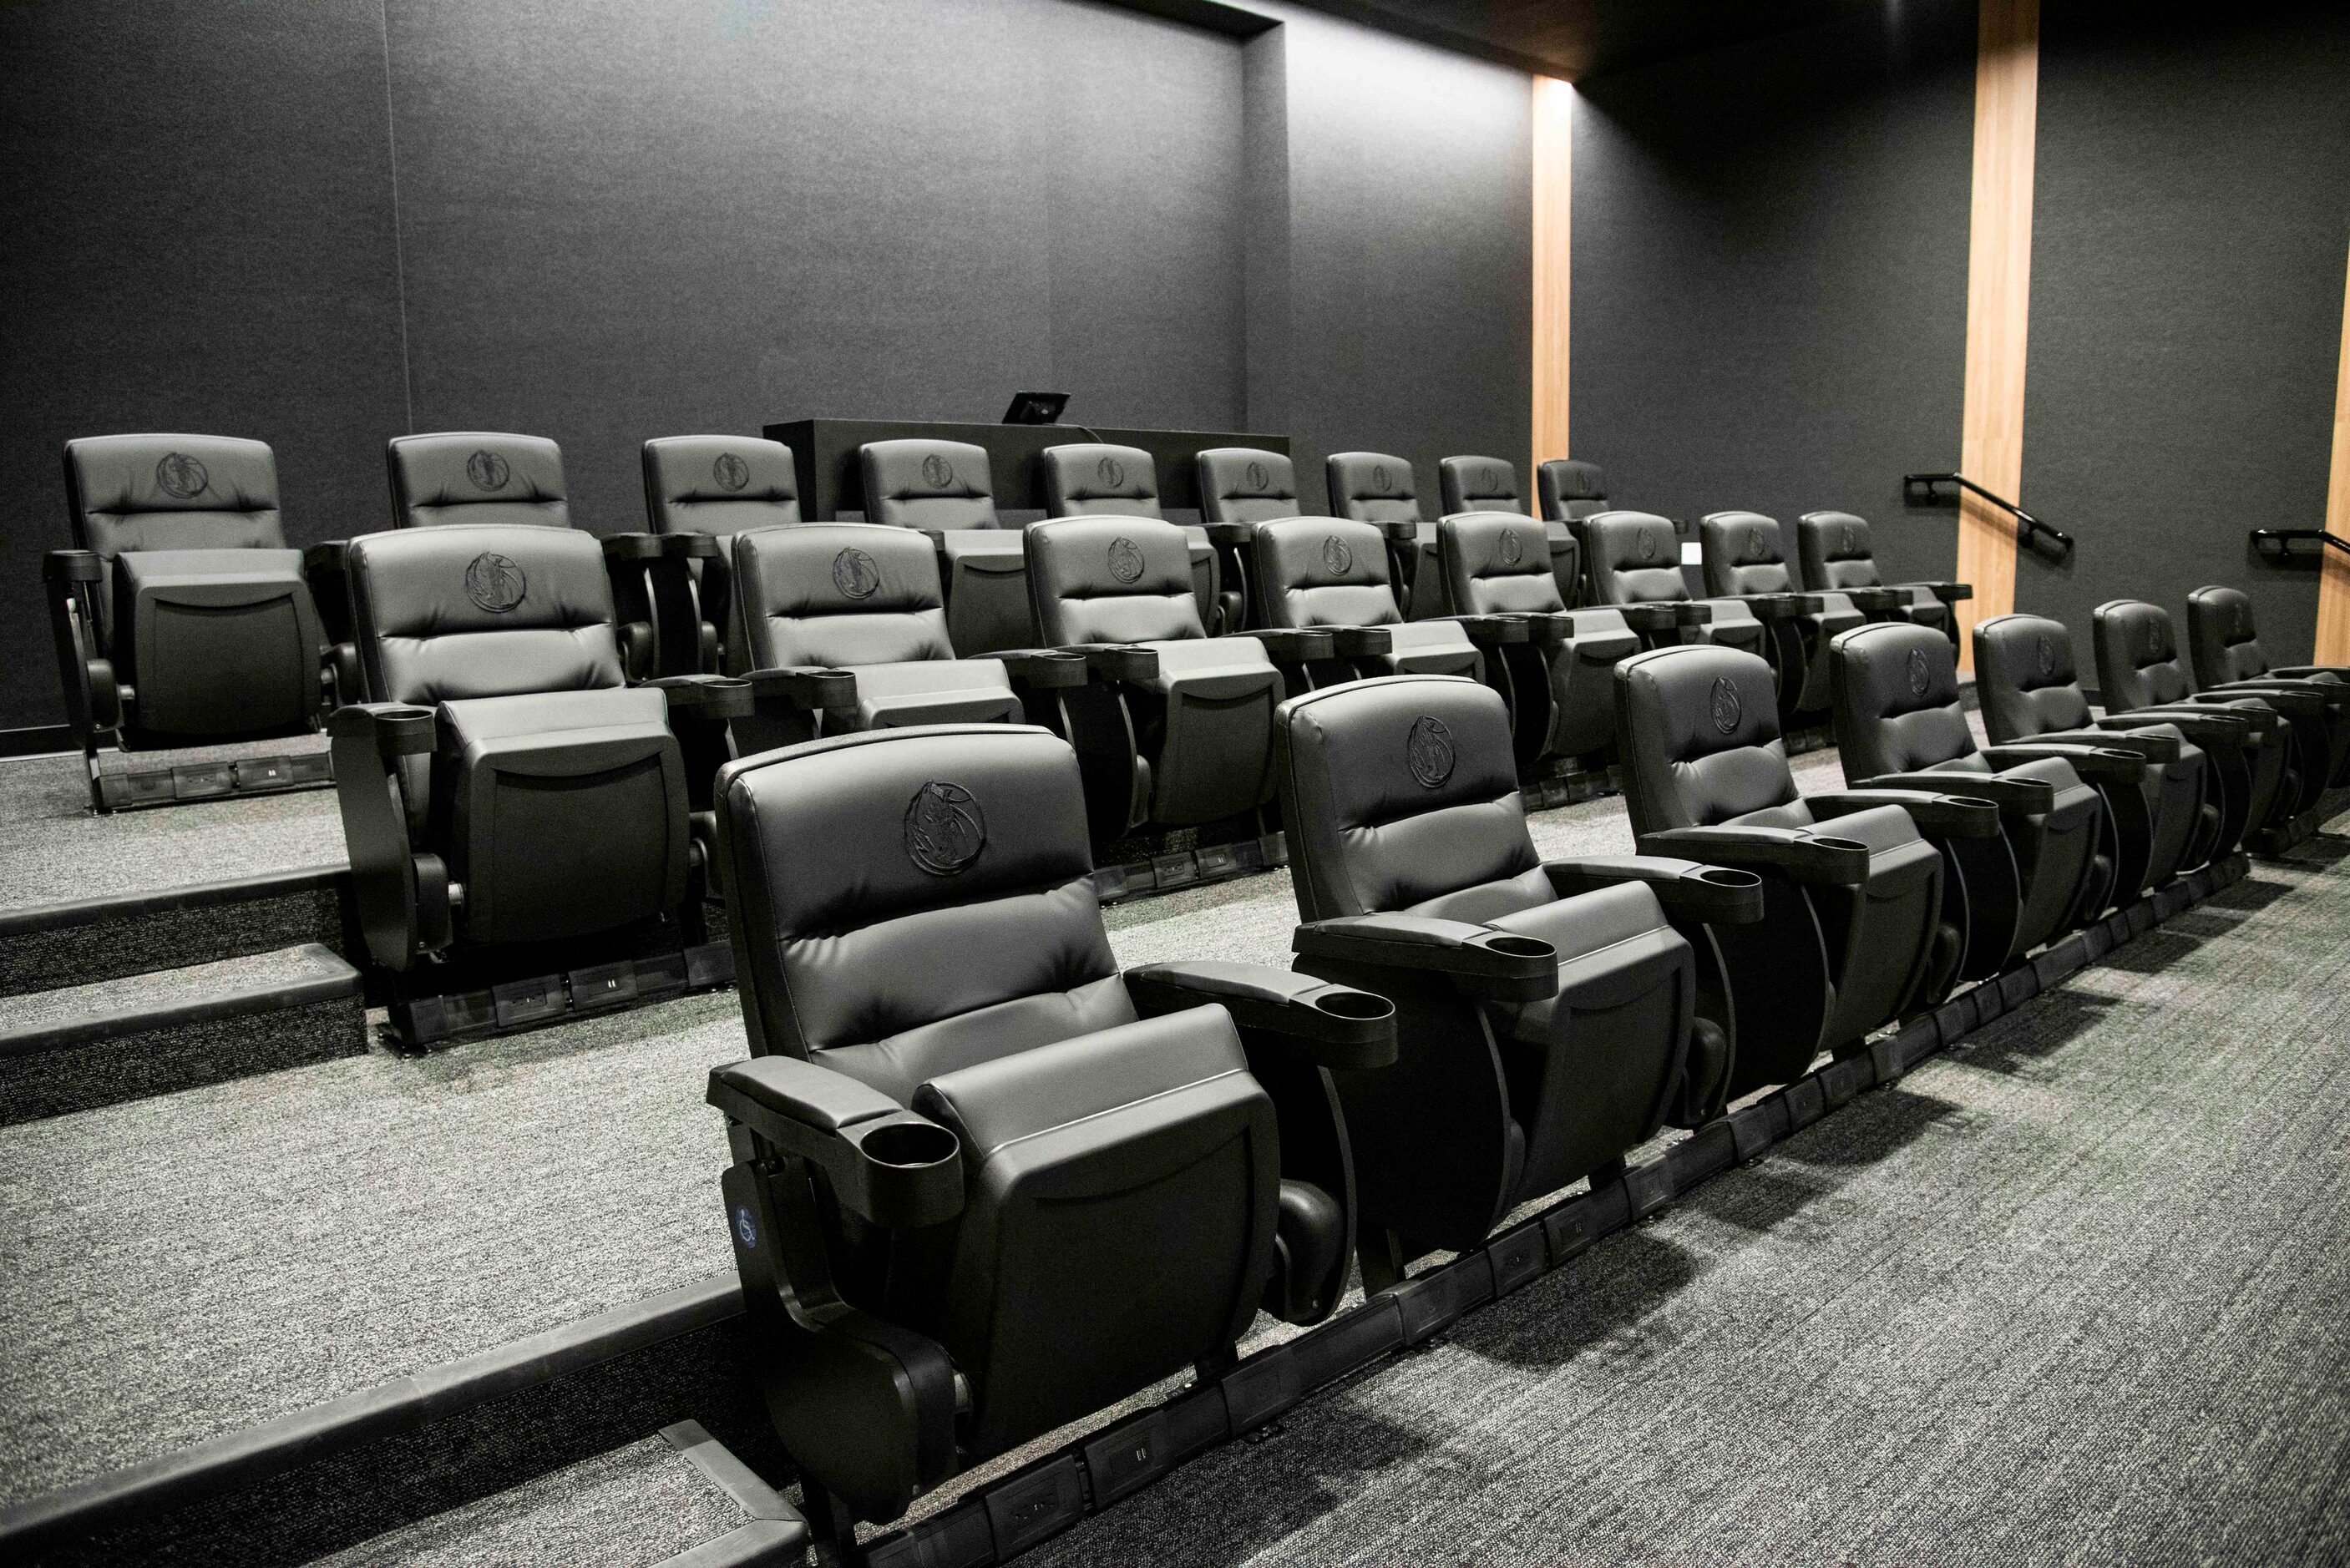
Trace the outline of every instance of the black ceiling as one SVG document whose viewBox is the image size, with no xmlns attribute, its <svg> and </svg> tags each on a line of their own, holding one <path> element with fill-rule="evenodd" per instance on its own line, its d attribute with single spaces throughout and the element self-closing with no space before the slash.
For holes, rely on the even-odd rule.
<svg viewBox="0 0 2350 1568">
<path fill-rule="evenodd" d="M 1817 24 L 1848 11 L 1898 0 L 1305 0 L 1316 8 L 1437 43 L 1509 61 L 1528 69 L 1575 79 Z"/>
</svg>

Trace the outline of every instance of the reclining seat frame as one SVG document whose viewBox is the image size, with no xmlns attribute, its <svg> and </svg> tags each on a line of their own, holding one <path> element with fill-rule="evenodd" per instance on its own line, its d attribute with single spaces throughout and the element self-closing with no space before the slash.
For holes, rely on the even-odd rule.
<svg viewBox="0 0 2350 1568">
<path fill-rule="evenodd" d="M 1217 1376 L 1260 1308 L 1304 1324 L 1329 1315 L 1344 1289 L 1352 1198 L 1351 1161 L 1330 1069 L 1373 1075 L 1394 1057 L 1392 1009 L 1378 998 L 1287 971 L 1236 963 L 1166 964 L 1119 973 L 1090 883 L 1081 785 L 1066 743 L 1027 726 L 949 726 L 841 737 L 730 763 L 719 781 L 720 848 L 736 899 L 731 933 L 754 1059 L 713 1071 L 708 1099 L 726 1114 L 733 1162 L 723 1183 L 753 1337 L 775 1422 L 803 1478 L 821 1550 L 852 1558 L 856 1520 L 888 1521 L 966 1466 L 1126 1397 L 1190 1364 Z"/>
<path fill-rule="evenodd" d="M 1368 524 L 1381 530 L 1389 558 L 1389 573 L 1399 604 L 1409 620 L 1425 619 L 1448 614 L 1432 524 L 1421 518 L 1413 466 L 1408 459 L 1380 452 L 1351 452 L 1330 454 L 1326 460 L 1326 484 L 1331 514 L 1341 519 Z"/>
<path fill-rule="evenodd" d="M 990 453 L 981 446 L 925 437 L 863 443 L 858 452 L 866 522 L 920 530 L 938 552 L 949 639 L 964 658 L 1032 647 L 1036 642 L 1021 533 L 1002 524 L 995 507 Z"/>
<path fill-rule="evenodd" d="M 331 761 L 323 751 L 109 768 L 101 754 L 109 745 L 129 754 L 317 732 L 334 689 L 325 635 L 297 553 L 284 546 L 274 454 L 260 441 L 202 435 L 143 434 L 78 439 L 66 443 L 63 463 L 75 548 L 47 553 L 43 571 L 69 727 L 84 756 L 91 809 L 99 813 L 236 794 L 320 786 L 332 782 Z"/>
<path fill-rule="evenodd" d="M 1040 455 L 1048 517 L 1133 517 L 1164 522 L 1154 458 L 1142 449 L 1108 443 L 1070 443 L 1045 449 Z M 1222 557 L 1246 549 L 1247 530 L 1239 524 L 1182 525 L 1201 622 L 1210 636 L 1232 636 L 1242 631 L 1248 607 L 1242 583 L 1226 576 Z"/>
</svg>

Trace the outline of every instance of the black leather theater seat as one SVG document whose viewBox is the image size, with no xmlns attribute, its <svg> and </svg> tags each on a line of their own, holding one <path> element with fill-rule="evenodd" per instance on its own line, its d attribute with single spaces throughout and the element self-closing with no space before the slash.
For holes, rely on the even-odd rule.
<svg viewBox="0 0 2350 1568">
<path fill-rule="evenodd" d="M 1163 520 L 1153 458 L 1142 449 L 1107 443 L 1072 443 L 1046 449 L 1040 457 L 1048 514 L 1052 517 L 1109 516 Z M 1230 529 L 1221 548 L 1212 540 L 1205 524 L 1184 526 L 1194 591 L 1200 600 L 1201 621 L 1211 636 L 1241 631 L 1246 614 L 1245 590 L 1237 578 L 1226 582 L 1224 559 L 1246 546 L 1245 530 Z"/>
<path fill-rule="evenodd" d="M 1734 649 L 1686 646 L 1639 653 L 1617 666 L 1618 747 L 1626 802 L 1642 854 L 1679 856 L 1751 870 L 1762 877 L 1767 913 L 1760 923 L 1720 932 L 1739 1028 L 1728 1092 L 1732 1097 L 1801 1076 L 1820 1050 L 1846 1051 L 1901 1014 L 1938 1003 L 1964 962 L 1965 930 L 1947 890 L 1945 861 L 1952 845 L 1999 842 L 1995 811 L 1954 781 L 1950 793 L 1929 796 L 1867 788 L 1799 796 L 1788 768 L 1767 664 Z"/>
<path fill-rule="evenodd" d="M 2259 639 L 2250 598 L 2237 588 L 2213 585 L 2194 591 L 2188 599 L 2189 649 L 2198 684 L 2205 692 L 2258 695 L 2275 691 L 2315 695 L 2323 704 L 2323 722 L 2306 729 L 2311 740 L 2307 751 L 2324 786 L 2350 785 L 2350 668 L 2324 666 L 2272 667 Z M 2324 742 L 2322 754 L 2315 742 L 2321 732 Z"/>
<path fill-rule="evenodd" d="M 2231 852 L 2236 839 L 2221 836 L 2230 814 L 2224 809 L 2225 777 L 2190 734 L 2223 727 L 2241 737 L 2241 725 L 2216 715 L 2177 722 L 2121 717 L 2095 718 L 2077 681 L 2069 635 L 2063 624 L 2040 617 L 2012 615 L 1981 622 L 1972 629 L 1976 683 L 1986 730 L 1993 743 L 2072 743 L 2136 752 L 2145 763 L 2137 784 L 2102 784 L 2109 827 L 2114 830 L 2117 900 L 2165 884 L 2179 872 Z M 2241 833 L 2241 807 L 2232 814 Z"/>
<path fill-rule="evenodd" d="M 2100 914 L 2113 892 L 2115 867 L 2105 841 L 2103 801 L 2084 775 L 2126 788 L 2139 782 L 2143 765 L 2137 753 L 2107 747 L 2034 742 L 1979 748 L 1965 716 L 1950 643 L 1939 631 L 1917 624 L 1880 622 L 1835 639 L 1835 730 L 1845 777 L 1855 786 L 1875 790 L 1922 789 L 1976 794 L 1997 803 L 2019 882 L 2012 941 L 1994 956 L 2005 898 L 1979 897 L 1970 867 L 1968 878 L 1972 917 L 1970 976 L 1989 973 Z"/>
<path fill-rule="evenodd" d="M 1562 573 L 1546 552 L 1554 542 L 1534 520 L 1507 514 L 1465 514 L 1443 518 L 1438 525 L 1439 555 L 1451 602 L 1460 607 L 1461 624 L 1486 656 L 1485 679 L 1508 701 L 1521 772 L 1530 778 L 1546 763 L 1603 752 L 1614 738 L 1611 667 L 1640 646 L 1619 611 L 1607 607 L 1568 611 L 1558 588 Z M 1576 570 L 1570 561 L 1564 573 L 1572 581 Z"/>
<path fill-rule="evenodd" d="M 726 720 L 748 709 L 748 689 L 717 676 L 677 677 L 634 688 L 625 679 L 602 553 L 592 536 L 567 528 L 509 524 L 450 525 L 367 535 L 349 543 L 347 560 L 360 665 L 369 701 L 339 709 L 329 722 L 359 923 L 373 961 L 395 973 L 449 950 L 558 940 L 681 914 L 699 898 L 702 855 L 689 816 L 724 753 Z"/>
<path fill-rule="evenodd" d="M 1816 713 L 1828 707 L 1832 684 L 1829 642 L 1835 636 L 1862 625 L 1865 618 L 1844 593 L 1827 590 L 1806 594 L 1799 590 L 1788 564 L 1778 521 L 1746 510 L 1708 514 L 1699 524 L 1702 569 L 1707 591 L 1718 598 L 1742 598 L 1766 628 L 1771 660 L 1778 675 L 1782 705 L 1792 711 Z"/>
<path fill-rule="evenodd" d="M 982 446 L 922 437 L 871 442 L 858 449 L 867 522 L 921 530 L 937 548 L 950 638 L 968 656 L 1033 646 L 1035 638 L 1020 533 L 1003 526 L 995 507 L 990 455 Z"/>
<path fill-rule="evenodd" d="M 1500 513 L 1523 517 L 1532 516 L 1518 492 L 1514 465 L 1503 459 L 1471 455 L 1444 458 L 1439 465 L 1443 517 L 1482 513 Z M 1583 563 L 1576 536 L 1562 521 L 1535 520 L 1543 524 L 1548 557 L 1556 577 L 1561 606 L 1575 605 L 1583 597 Z M 1468 613 L 1456 603 L 1455 613 Z"/>
<path fill-rule="evenodd" d="M 845 737 L 734 762 L 719 779 L 720 841 L 731 888 L 739 992 L 754 1058 L 713 1072 L 708 1099 L 725 1113 L 733 1158 L 723 1185 L 755 1355 L 820 1539 L 837 1552 L 856 1520 L 889 1521 L 958 1470 L 1199 1364 L 1226 1365 L 1260 1306 L 1299 1324 L 1327 1316 L 1343 1289 L 1351 1229 L 1347 1145 L 1326 1069 L 1372 1075 L 1394 1056 L 1392 1009 L 1378 999 L 1284 971 L 1236 963 L 1159 964 L 1120 974 L 1095 900 L 1078 768 L 1065 742 L 1032 727 L 953 726 Z"/>
<path fill-rule="evenodd" d="M 1253 524 L 1301 515 L 1294 464 L 1288 456 L 1259 449 L 1217 448 L 1200 451 L 1195 459 L 1203 520 L 1211 524 Z"/>
<path fill-rule="evenodd" d="M 2246 803 L 2243 833 L 2247 837 L 2281 827 L 2316 799 L 2323 787 L 2302 770 L 2301 753 L 2318 699 L 2293 694 L 2198 693 L 2185 666 L 2184 650 L 2173 633 L 2167 610 L 2147 602 L 2120 599 L 2101 603 L 2093 612 L 2093 629 L 2103 703 L 2109 715 L 2167 720 L 2182 715 L 2224 715 L 2246 725 Z M 2304 731 L 2295 733 L 2296 717 Z"/>
<path fill-rule="evenodd" d="M 1956 642 L 1955 602 L 1972 597 L 1972 586 L 1954 583 L 1884 584 L 1873 556 L 1868 522 L 1854 514 L 1837 510 L 1803 514 L 1796 524 L 1798 555 L 1804 589 L 1816 593 L 1838 592 L 1870 618 L 1904 621 L 1937 628 Z"/>
<path fill-rule="evenodd" d="M 760 439 L 726 435 L 687 435 L 647 440 L 640 452 L 648 524 L 663 550 L 643 566 L 660 651 L 658 663 L 664 675 L 708 670 L 742 674 L 747 655 L 733 589 L 732 543 L 735 535 L 755 529 L 797 524 L 802 520 L 793 453 L 787 446 Z"/>
<path fill-rule="evenodd" d="M 1293 518 L 1256 523 L 1253 530 L 1253 576 L 1260 595 L 1256 618 L 1266 628 L 1324 631 L 1332 638 L 1332 659 L 1308 663 L 1280 662 L 1288 690 L 1296 691 L 1365 676 L 1414 673 L 1480 676 L 1483 659 L 1461 624 L 1449 620 L 1405 621 L 1389 580 L 1390 563 L 1382 530 L 1373 524 L 1332 518 Z"/>
<path fill-rule="evenodd" d="M 1446 613 L 1440 567 L 1436 561 L 1434 526 L 1421 516 L 1413 466 L 1408 459 L 1370 451 L 1329 453 L 1325 463 L 1328 502 L 1334 516 L 1379 526 L 1387 542 L 1399 603 L 1409 619 L 1428 618 Z"/>
<path fill-rule="evenodd" d="M 391 438 L 386 449 L 394 527 L 427 527 L 458 524 L 515 524 L 562 527 L 571 525 L 561 452 L 556 443 L 546 438 L 501 432 L 443 431 Z"/>
<path fill-rule="evenodd" d="M 1430 676 L 1370 680 L 1293 699 L 1280 709 L 1277 757 L 1301 925 L 1294 940 L 1300 971 L 1386 994 L 1398 1004 L 1399 1061 L 1385 1072 L 1337 1077 L 1355 1153 L 1365 1288 L 1381 1289 L 1428 1251 L 1474 1248 L 1514 1206 L 1610 1170 L 1664 1124 L 1692 1125 L 1718 1110 L 1730 1074 L 1736 1030 L 1726 1012 L 1713 929 L 1761 917 L 1762 888 L 1752 875 L 1641 857 L 1542 861 L 1528 835 L 1514 774 L 1507 716 L 1496 694 L 1471 683 Z"/>
<path fill-rule="evenodd" d="M 1555 459 L 1539 463 L 1536 472 L 1540 514 L 1547 521 L 1564 524 L 1575 542 L 1581 556 L 1583 581 L 1577 596 L 1568 602 L 1580 605 L 1594 602 L 1589 582 L 1591 550 L 1584 524 L 1589 517 L 1610 509 L 1605 475 L 1599 465 L 1577 460 Z"/>
<path fill-rule="evenodd" d="M 1631 629 L 1650 646 L 1670 646 L 1692 639 L 1765 657 L 1768 646 L 1763 626 L 1745 602 L 1732 598 L 1691 599 L 1681 572 L 1679 545 L 1672 522 L 1656 514 L 1618 510 L 1596 514 L 1584 522 L 1584 536 L 1591 551 L 1589 578 L 1596 604 L 1618 609 Z"/>
<path fill-rule="evenodd" d="M 746 532 L 734 539 L 734 574 L 742 608 L 756 712 L 733 726 L 737 744 L 745 753 L 850 731 L 949 722 L 1019 722 L 1024 711 L 1001 659 L 960 659 L 948 634 L 936 556 L 928 539 L 909 529 L 868 524 L 806 524 L 796 527 Z M 1081 660 L 1062 660 L 1073 678 L 1083 678 Z"/>
<path fill-rule="evenodd" d="M 1125 517 L 1082 517 L 1030 524 L 1024 533 L 1035 614 L 1045 647 L 1082 654 L 1098 679 L 1058 696 L 1063 722 L 1084 763 L 1097 843 L 1106 844 L 1138 828 L 1205 825 L 1254 811 L 1274 797 L 1270 761 L 1272 712 L 1285 687 L 1265 642 L 1253 636 L 1209 637 L 1199 613 L 1183 533 L 1165 522 Z M 1318 633 L 1263 633 L 1289 645 L 1298 659 L 1328 657 L 1328 642 Z"/>
<path fill-rule="evenodd" d="M 325 637 L 298 554 L 284 545 L 274 453 L 260 441 L 205 435 L 136 434 L 78 439 L 65 444 L 65 475 L 75 550 L 52 552 L 44 563 L 70 724 L 87 754 L 109 739 L 132 751 L 315 732 L 330 687 Z M 105 799 L 94 774 L 94 804 L 104 809 L 144 801 Z"/>
</svg>

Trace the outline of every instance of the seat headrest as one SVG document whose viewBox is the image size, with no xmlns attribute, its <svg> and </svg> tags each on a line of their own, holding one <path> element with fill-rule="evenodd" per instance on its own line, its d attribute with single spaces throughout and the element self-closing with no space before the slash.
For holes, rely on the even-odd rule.
<svg viewBox="0 0 2350 1568">
<path fill-rule="evenodd" d="M 1205 637 L 1192 585 L 1189 541 L 1180 527 L 1151 518 L 1104 516 L 1040 521 L 1025 526 L 1024 543 L 1032 602 L 1040 632 L 1048 644 L 1061 646 L 1113 641 L 1177 640 Z"/>
<path fill-rule="evenodd" d="M 1607 495 L 1604 472 L 1598 465 L 1573 459 L 1553 459 L 1539 464 L 1536 471 L 1538 497 L 1544 517 L 1554 520 L 1576 520 L 1600 508 L 1589 504 L 1605 501 Z M 1577 504 L 1584 504 L 1580 513 L 1575 510 Z"/>
<path fill-rule="evenodd" d="M 1517 874 L 1537 863 L 1519 798 L 1507 707 L 1496 692 L 1478 682 L 1456 677 L 1409 675 L 1359 680 L 1308 692 L 1282 704 L 1275 715 L 1276 759 L 1302 910 L 1309 919 L 1400 909 L 1468 887 Z"/>
<path fill-rule="evenodd" d="M 761 439 L 723 435 L 687 435 L 649 440 L 642 445 L 641 459 L 650 527 L 656 533 L 696 532 L 725 536 L 753 527 L 795 524 L 801 520 L 794 455 L 787 446 Z"/>
<path fill-rule="evenodd" d="M 1701 559 L 1708 593 L 1723 597 L 1794 591 L 1794 580 L 1786 566 L 1778 521 L 1756 512 L 1731 510 L 1705 514 L 1699 524 Z"/>
<path fill-rule="evenodd" d="M 1266 624 L 1276 627 L 1361 626 L 1394 625 L 1402 619 L 1390 583 L 1385 541 L 1379 530 L 1367 524 L 1335 518 L 1292 518 L 1256 524 L 1253 532 L 1253 553 Z"/>
<path fill-rule="evenodd" d="M 1988 731 L 1996 742 L 2050 731 L 2076 728 L 2090 721 L 2088 704 L 2080 690 L 2068 631 L 2062 623 L 2038 616 L 2012 614 L 1979 622 L 1972 631 L 1977 691 Z"/>
<path fill-rule="evenodd" d="M 2267 674 L 2269 663 L 2258 639 L 2251 600 L 2243 591 L 2226 586 L 2208 586 L 2191 592 L 2188 599 L 2189 645 L 2198 681 L 2208 687 Z"/>
<path fill-rule="evenodd" d="M 1299 515 L 1295 470 L 1290 457 L 1261 449 L 1220 448 L 1201 450 L 1195 458 L 1203 521 L 1254 523 Z"/>
<path fill-rule="evenodd" d="M 1442 458 L 1440 462 L 1440 483 L 1443 511 L 1448 514 L 1496 510 L 1522 514 L 1524 509 L 1517 489 L 1514 465 L 1506 459 L 1473 455 L 1460 455 Z"/>
<path fill-rule="evenodd" d="M 1872 552 L 1869 524 L 1856 514 L 1830 510 L 1807 513 L 1798 518 L 1796 526 L 1798 556 L 1805 586 L 1816 590 L 1881 586 Z"/>
<path fill-rule="evenodd" d="M 2167 612 L 2161 607 L 2144 601 L 2116 599 L 2095 607 L 2092 622 L 2103 702 L 2111 712 L 2175 701 L 2194 691 Z"/>
<path fill-rule="evenodd" d="M 1071 443 L 1045 449 L 1041 454 L 1048 513 L 1055 517 L 1097 514 L 1158 517 L 1160 514 L 1153 458 L 1142 449 L 1108 443 Z"/>
<path fill-rule="evenodd" d="M 479 431 L 431 433 L 391 438 L 386 450 L 395 527 L 436 526 L 456 524 L 521 524 L 556 526 L 570 525 L 561 452 L 555 441 L 535 436 Z"/>
<path fill-rule="evenodd" d="M 1414 469 L 1409 459 L 1379 452 L 1357 451 L 1330 454 L 1326 460 L 1326 475 L 1332 513 L 1344 518 L 1375 524 L 1419 520 Z"/>
<path fill-rule="evenodd" d="M 1689 597 L 1687 585 L 1679 571 L 1680 550 L 1672 522 L 1661 515 L 1616 509 L 1593 514 L 1583 524 L 1583 542 L 1590 553 L 1591 576 L 1600 602 L 1609 604 L 1674 601 Z"/>
<path fill-rule="evenodd" d="M 930 439 L 902 439 L 865 443 L 858 451 L 868 522 L 913 528 L 997 527 L 990 455 L 984 448 L 965 442 Z"/>
<path fill-rule="evenodd" d="M 348 562 L 355 628 L 369 690 L 376 700 L 428 704 L 452 699 L 618 687 L 625 683 L 614 628 L 614 607 L 599 542 L 583 532 L 529 524 L 447 524 L 363 535 L 349 543 Z"/>
<path fill-rule="evenodd" d="M 1848 780 L 1923 769 L 1973 755 L 1978 749 L 1960 696 L 1954 650 L 1941 631 L 1910 622 L 1865 625 L 1836 636 L 1831 643 L 1831 702 L 1842 762 Z"/>
<path fill-rule="evenodd" d="M 1712 645 L 1678 645 L 1635 655 L 1615 665 L 1616 724 L 1627 808 L 1637 833 L 1719 822 L 1797 799 L 1786 762 L 1770 667 L 1762 659 L 1742 650 Z"/>
<path fill-rule="evenodd" d="M 78 438 L 64 443 L 65 477 L 76 544 L 109 559 L 125 550 L 283 545 L 276 471 L 271 448 L 259 441 L 197 434 L 139 433 Z"/>
<path fill-rule="evenodd" d="M 792 527 L 757 530 L 737 535 L 733 542 L 736 580 L 746 614 L 760 618 L 909 613 L 941 608 L 943 600 L 935 549 L 925 536 L 912 530 L 873 524 L 806 523 Z"/>
</svg>

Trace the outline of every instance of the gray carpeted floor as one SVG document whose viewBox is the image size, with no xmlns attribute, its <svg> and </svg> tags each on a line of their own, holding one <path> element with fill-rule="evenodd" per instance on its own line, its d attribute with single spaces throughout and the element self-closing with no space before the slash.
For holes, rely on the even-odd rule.
<svg viewBox="0 0 2350 1568">
<path fill-rule="evenodd" d="M 303 946 L 42 992 L 0 997 L 0 1032 L 59 1023 L 129 1007 L 159 1008 L 196 1002 L 244 989 L 285 985 L 346 973 L 348 966 L 319 947 Z"/>
<path fill-rule="evenodd" d="M 2146 936 L 1886 1091 L 1867 1095 L 1767 1157 L 1466 1322 L 1433 1346 L 1384 1365 L 1289 1414 L 1268 1441 L 1231 1445 L 1039 1551 L 1035 1563 L 1745 1563 L 2341 1562 L 2350 1559 L 2350 872 L 2335 837 Z"/>
<path fill-rule="evenodd" d="M 340 863 L 347 858 L 338 809 L 331 787 L 202 802 L 98 815 L 89 813 L 84 761 L 78 754 L 0 760 L 0 841 L 10 847 L 0 855 L 0 908 L 99 897 Z"/>
</svg>

